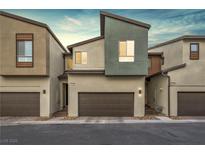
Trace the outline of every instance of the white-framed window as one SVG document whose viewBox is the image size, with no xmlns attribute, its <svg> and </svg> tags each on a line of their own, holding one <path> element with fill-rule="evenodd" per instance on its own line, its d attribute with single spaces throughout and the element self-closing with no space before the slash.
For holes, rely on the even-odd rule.
<svg viewBox="0 0 205 154">
<path fill-rule="evenodd" d="M 87 64 L 87 52 L 86 52 L 79 51 L 75 52 L 75 63 L 78 64 Z"/>
<path fill-rule="evenodd" d="M 135 44 L 134 40 L 129 40 L 125 41 L 119 41 L 119 62 L 134 62 Z"/>
</svg>

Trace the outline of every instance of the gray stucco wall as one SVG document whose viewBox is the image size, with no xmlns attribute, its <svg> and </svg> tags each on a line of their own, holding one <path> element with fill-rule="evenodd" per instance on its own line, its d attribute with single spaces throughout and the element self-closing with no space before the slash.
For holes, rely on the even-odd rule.
<svg viewBox="0 0 205 154">
<path fill-rule="evenodd" d="M 144 28 L 118 20 L 107 17 L 105 17 L 105 36 L 104 34 L 105 40 L 105 71 L 106 75 L 147 75 L 148 71 L 147 68 L 149 67 L 147 66 L 148 58 L 147 50 L 148 44 L 148 29 Z M 135 42 L 135 51 L 134 62 L 119 62 L 118 47 L 119 40 L 120 41 L 124 41 L 126 40 L 134 40 Z"/>
</svg>

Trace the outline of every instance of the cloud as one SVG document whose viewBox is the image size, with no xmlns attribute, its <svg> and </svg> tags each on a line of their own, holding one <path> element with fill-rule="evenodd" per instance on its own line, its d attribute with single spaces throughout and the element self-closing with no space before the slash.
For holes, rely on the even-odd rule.
<svg viewBox="0 0 205 154">
<path fill-rule="evenodd" d="M 164 14 L 163 18 L 157 18 L 152 20 L 152 27 L 149 32 L 149 46 L 152 46 L 159 43 L 178 37 L 184 35 L 194 35 L 203 34 L 203 33 L 205 30 L 205 11 L 199 11 L 193 12 L 195 11 L 191 10 L 191 13 L 184 10 L 184 12 L 178 13 L 180 12 L 175 11 L 175 13 L 169 13 L 165 11 L 166 16 Z"/>
<path fill-rule="evenodd" d="M 65 18 L 67 21 L 68 22 L 72 24 L 73 25 L 81 26 L 82 24 L 80 20 L 67 16 L 65 16 Z"/>
<path fill-rule="evenodd" d="M 64 18 L 57 24 L 57 28 L 56 31 L 58 31 L 58 35 L 57 35 L 62 42 L 65 46 L 85 40 L 90 38 L 95 37 L 101 35 L 99 34 L 100 28 L 99 19 L 98 17 L 85 14 L 81 14 L 83 15 L 72 17 L 68 16 L 64 16 Z"/>
<path fill-rule="evenodd" d="M 159 43 L 184 35 L 191 34 L 196 35 L 201 34 L 205 35 L 205 10 L 173 10 L 151 9 L 138 9 L 140 10 L 132 9 L 115 9 L 111 10 L 106 10 L 106 11 L 118 14 L 123 16 L 141 21 L 147 23 L 151 24 L 151 28 L 149 31 L 149 47 Z M 4 10 L 12 13 L 23 16 L 42 22 L 47 23 L 65 46 L 100 35 L 100 27 L 99 10 L 63 10 L 20 10 Z"/>
</svg>

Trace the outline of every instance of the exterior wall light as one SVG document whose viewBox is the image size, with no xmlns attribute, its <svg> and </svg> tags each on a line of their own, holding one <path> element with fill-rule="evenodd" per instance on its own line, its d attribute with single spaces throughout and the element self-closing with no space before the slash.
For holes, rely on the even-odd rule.
<svg viewBox="0 0 205 154">
<path fill-rule="evenodd" d="M 138 90 L 138 94 L 141 98 L 142 94 L 142 89 L 140 87 Z"/>
</svg>

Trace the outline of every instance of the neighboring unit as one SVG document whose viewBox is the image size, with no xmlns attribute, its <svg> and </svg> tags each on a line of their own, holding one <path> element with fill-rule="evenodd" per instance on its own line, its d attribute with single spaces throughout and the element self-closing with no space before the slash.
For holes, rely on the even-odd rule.
<svg viewBox="0 0 205 154">
<path fill-rule="evenodd" d="M 148 32 L 150 25 L 106 12 L 101 12 L 100 14 L 101 36 L 88 40 L 67 46 L 71 53 L 72 54 L 65 54 L 65 72 L 59 78 L 65 86 L 62 86 L 62 90 L 66 90 L 66 79 L 68 82 L 68 116 L 72 117 L 81 116 L 144 116 L 145 107 L 145 78 L 148 73 L 148 55 L 147 51 L 148 47 Z"/>
<path fill-rule="evenodd" d="M 63 71 L 63 54 L 66 50 L 51 30 L 46 24 L 4 12 L 0 12 L 0 116 L 35 116 L 48 117 L 60 109 L 60 90 L 58 77 Z"/>
<path fill-rule="evenodd" d="M 183 36 L 176 39 L 157 45 L 153 47 L 149 48 L 149 54 L 156 53 L 156 52 L 163 53 L 164 59 L 162 66 L 162 71 L 160 71 L 147 77 L 147 103 L 154 108 L 158 107 L 162 107 L 162 113 L 172 116 L 205 116 L 205 36 Z"/>
</svg>

